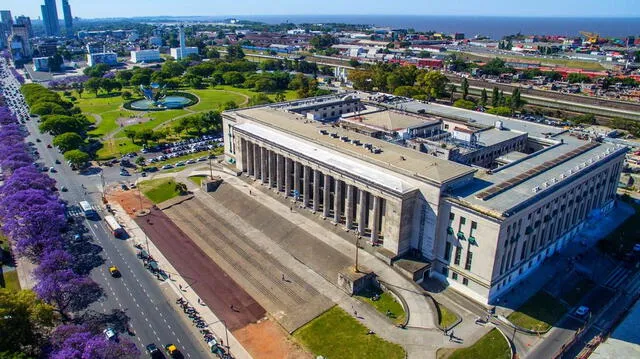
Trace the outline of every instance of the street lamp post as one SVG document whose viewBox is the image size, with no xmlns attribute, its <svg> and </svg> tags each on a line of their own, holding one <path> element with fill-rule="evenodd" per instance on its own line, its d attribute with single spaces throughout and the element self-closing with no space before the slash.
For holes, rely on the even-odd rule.
<svg viewBox="0 0 640 359">
<path fill-rule="evenodd" d="M 227 352 L 228 350 L 229 352 L 230 346 L 228 338 L 228 331 L 227 326 L 225 320 L 221 319 L 219 320 L 209 324 L 211 325 L 215 324 L 219 322 L 220 322 L 224 325 L 225 331 L 225 339 L 226 343 L 225 347 L 227 348 Z"/>
</svg>

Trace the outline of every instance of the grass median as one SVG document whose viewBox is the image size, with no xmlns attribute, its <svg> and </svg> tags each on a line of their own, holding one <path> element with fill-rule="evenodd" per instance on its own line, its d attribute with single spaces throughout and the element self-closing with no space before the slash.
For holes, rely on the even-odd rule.
<svg viewBox="0 0 640 359">
<path fill-rule="evenodd" d="M 405 350 L 399 345 L 388 342 L 373 334 L 367 334 L 369 330 L 339 307 L 335 306 L 296 331 L 293 336 L 315 355 L 321 355 L 328 358 L 354 359 L 358 358 L 377 359 L 400 359 L 405 358 Z"/>
<path fill-rule="evenodd" d="M 170 199 L 181 195 L 181 193 L 177 187 L 178 182 L 177 182 L 171 178 L 162 178 L 160 179 L 156 179 L 144 181 L 138 183 L 138 187 L 141 192 L 154 203 L 160 203 Z"/>
<path fill-rule="evenodd" d="M 510 355 L 511 353 L 509 343 L 497 329 L 493 329 L 477 341 L 476 343 L 469 347 L 451 351 L 450 349 L 439 350 L 437 356 L 440 359 L 471 359 L 510 359 Z"/>
<path fill-rule="evenodd" d="M 357 298 L 367 303 L 383 314 L 387 316 L 393 323 L 398 324 L 404 323 L 406 316 L 405 310 L 400 303 L 396 300 L 392 294 L 387 291 L 369 291 L 356 296 Z"/>
<path fill-rule="evenodd" d="M 439 324 L 441 328 L 448 328 L 456 322 L 458 318 L 457 315 L 450 310 L 444 306 L 440 304 L 438 304 L 441 315 Z"/>
<path fill-rule="evenodd" d="M 514 324 L 522 328 L 539 331 L 547 331 L 566 313 L 567 309 L 561 302 L 546 292 L 540 291 L 534 295 L 517 310 L 510 314 L 507 318 Z"/>
</svg>

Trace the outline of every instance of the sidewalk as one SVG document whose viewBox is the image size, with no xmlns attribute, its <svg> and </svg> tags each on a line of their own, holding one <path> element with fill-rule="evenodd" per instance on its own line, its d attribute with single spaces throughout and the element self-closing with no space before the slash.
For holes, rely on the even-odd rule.
<svg viewBox="0 0 640 359">
<path fill-rule="evenodd" d="M 440 330 L 435 327 L 436 313 L 432 313 L 428 302 L 421 289 L 368 252 L 360 250 L 360 263 L 372 270 L 384 281 L 394 286 L 407 301 L 410 316 L 409 329 L 399 329 L 373 307 L 349 295 L 337 287 L 334 283 L 315 272 L 295 258 L 283 248 L 235 214 L 225 210 L 209 196 L 192 183 L 187 177 L 195 175 L 208 175 L 210 171 L 184 171 L 176 174 L 164 174 L 155 177 L 177 176 L 181 182 L 185 183 L 196 197 L 205 201 L 211 210 L 215 211 L 239 228 L 243 228 L 246 236 L 250 237 L 262 250 L 267 251 L 285 266 L 292 269 L 317 290 L 326 296 L 348 313 L 356 317 L 366 326 L 374 330 L 380 337 L 403 346 L 407 351 L 409 358 L 436 358 L 436 348 L 445 347 L 462 347 L 470 345 L 492 328 L 488 327 L 480 327 L 469 321 L 455 329 L 456 336 L 463 339 L 462 343 L 449 342 Z M 236 177 L 216 169 L 214 174 L 222 177 L 226 183 L 240 189 L 245 196 L 266 206 L 276 213 L 286 213 L 285 218 L 310 233 L 315 234 L 314 238 L 327 244 L 343 253 L 353 253 L 355 249 L 354 244 L 324 228 L 322 224 L 295 211 L 291 213 L 289 207 L 280 201 L 260 185 L 253 186 Z M 250 195 L 248 188 L 253 188 Z"/>
<path fill-rule="evenodd" d="M 197 308 L 201 316 L 206 323 L 210 323 L 208 328 L 212 331 L 217 339 L 224 339 L 224 345 L 230 347 L 230 351 L 234 358 L 239 359 L 251 359 L 250 355 L 231 333 L 227 331 L 224 325 L 215 314 L 206 306 L 198 305 L 199 298 L 193 290 L 187 289 L 180 290 L 179 285 L 184 282 L 185 289 L 187 282 L 155 246 L 152 241 L 148 240 L 145 234 L 134 221 L 119 204 L 113 202 L 112 207 L 115 211 L 115 216 L 120 224 L 124 227 L 131 238 L 125 242 L 128 242 L 127 248 L 134 253 L 138 251 L 132 246 L 137 242 L 149 247 L 149 253 L 158 263 L 159 267 L 168 272 L 174 273 L 167 282 L 175 295 L 167 300 L 171 303 L 175 302 L 175 298 L 182 297 L 186 300 L 193 306 Z M 176 309 L 180 308 L 176 305 Z"/>
</svg>

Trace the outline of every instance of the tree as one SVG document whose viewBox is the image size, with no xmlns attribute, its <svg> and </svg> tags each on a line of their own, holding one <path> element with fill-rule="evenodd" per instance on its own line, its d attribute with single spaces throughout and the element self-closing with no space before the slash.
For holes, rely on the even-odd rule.
<svg viewBox="0 0 640 359">
<path fill-rule="evenodd" d="M 277 92 L 274 98 L 274 99 L 276 103 L 283 102 L 287 101 L 285 95 L 281 92 Z"/>
<path fill-rule="evenodd" d="M 65 160 L 69 161 L 73 166 L 77 166 L 80 167 L 84 165 L 85 163 L 89 161 L 90 157 L 88 154 L 82 151 L 78 150 L 70 150 L 72 151 L 65 152 L 64 155 Z"/>
<path fill-rule="evenodd" d="M 135 161 L 136 164 L 140 166 L 143 166 L 145 163 L 145 158 L 141 156 L 138 156 Z"/>
<path fill-rule="evenodd" d="M 337 43 L 337 39 L 335 38 L 331 35 L 327 34 L 322 34 L 324 35 L 318 35 L 313 37 L 309 42 L 309 44 L 313 46 L 314 48 L 319 50 L 324 49 L 330 48 L 333 44 Z"/>
<path fill-rule="evenodd" d="M 21 290 L 17 292 L 2 288 L 0 291 L 0 319 L 0 332 L 4 334 L 0 336 L 0 347 L 3 351 L 7 351 L 17 353 L 24 353 L 37 358 L 39 349 L 45 342 L 45 330 L 53 325 L 53 308 L 49 305 L 38 299 L 33 291 L 27 290 Z"/>
<path fill-rule="evenodd" d="M 154 133 L 152 129 L 150 128 L 145 128 L 136 132 L 136 138 L 141 141 L 143 145 L 147 145 L 148 142 L 154 138 Z"/>
<path fill-rule="evenodd" d="M 512 114 L 512 110 L 508 107 L 498 106 L 499 107 L 494 107 L 488 110 L 487 113 L 500 116 L 508 117 Z"/>
<path fill-rule="evenodd" d="M 43 122 L 39 126 L 40 131 L 49 133 L 55 136 L 69 132 L 74 132 L 80 134 L 84 134 L 88 127 L 89 123 L 85 116 L 83 115 L 70 116 L 56 115 L 43 116 Z"/>
<path fill-rule="evenodd" d="M 66 152 L 72 150 L 78 149 L 84 142 L 84 140 L 81 136 L 74 132 L 67 132 L 61 134 L 57 136 L 53 139 L 53 145 L 59 148 L 61 152 Z"/>
<path fill-rule="evenodd" d="M 126 101 L 131 99 L 132 97 L 132 93 L 130 91 L 126 90 L 124 91 L 122 91 L 121 97 Z"/>
<path fill-rule="evenodd" d="M 125 128 L 123 131 L 126 137 L 130 139 L 133 142 L 135 142 L 135 138 L 137 137 L 137 133 L 135 129 L 131 128 Z"/>
<path fill-rule="evenodd" d="M 86 358 L 105 359 L 131 359 L 140 357 L 140 353 L 135 344 L 126 339 L 122 338 L 116 341 L 106 339 L 102 333 L 93 331 L 86 325 L 77 325 L 62 325 L 57 327 L 53 332 L 50 339 L 51 351 L 50 358 L 55 359 L 82 359 Z"/>
<path fill-rule="evenodd" d="M 34 288 L 39 297 L 54 306 L 55 310 L 62 316 L 64 320 L 68 319 L 68 313 L 78 311 L 86 308 L 92 303 L 102 296 L 102 290 L 99 285 L 88 277 L 79 275 L 70 269 L 62 269 L 49 274 L 37 277 L 38 282 Z"/>
<path fill-rule="evenodd" d="M 223 111 L 230 110 L 238 108 L 238 106 L 236 102 L 232 100 L 229 100 L 222 105 L 222 109 Z M 278 95 L 279 94 L 276 94 L 276 99 Z M 276 102 L 278 102 L 277 100 Z"/>
<path fill-rule="evenodd" d="M 492 97 L 491 106 L 493 107 L 497 107 L 500 101 L 500 96 L 499 89 L 496 87 L 494 87 L 492 91 Z"/>
<path fill-rule="evenodd" d="M 241 46 L 239 45 L 229 45 L 226 50 L 227 50 L 227 53 L 225 57 L 228 61 L 230 61 L 242 59 L 245 57 L 244 51 L 243 51 Z"/>
<path fill-rule="evenodd" d="M 457 89 L 455 85 L 454 84 L 450 84 L 448 87 L 448 89 L 450 93 L 450 101 L 452 104 L 454 100 L 454 96 L 455 94 Z"/>
<path fill-rule="evenodd" d="M 445 86 L 449 81 L 445 75 L 438 71 L 431 71 L 424 73 L 417 76 L 417 85 L 423 89 L 424 93 L 433 98 L 437 98 L 442 97 L 445 92 Z"/>
<path fill-rule="evenodd" d="M 485 88 L 482 89 L 482 90 L 480 99 L 478 103 L 478 106 L 483 107 L 483 108 L 487 106 L 488 100 L 488 96 L 487 92 Z"/>
<path fill-rule="evenodd" d="M 85 89 L 92 92 L 97 96 L 98 92 L 100 89 L 102 85 L 102 80 L 103 79 L 99 78 L 91 77 L 84 85 Z"/>
<path fill-rule="evenodd" d="M 355 58 L 351 58 L 349 61 L 349 66 L 356 68 L 357 68 L 362 64 Z"/>
<path fill-rule="evenodd" d="M 255 95 L 250 98 L 249 103 L 250 106 L 255 106 L 260 105 L 267 104 L 272 102 L 268 96 L 265 94 L 261 93 L 256 95 Z"/>
<path fill-rule="evenodd" d="M 186 68 L 180 62 L 172 61 L 172 60 L 164 63 L 162 66 L 161 72 L 166 75 L 167 78 L 177 77 L 181 76 L 184 72 Z"/>
<path fill-rule="evenodd" d="M 475 103 L 471 101 L 462 99 L 457 99 L 453 104 L 454 107 L 456 107 L 471 110 L 475 109 L 476 107 Z"/>
<path fill-rule="evenodd" d="M 463 78 L 461 85 L 462 94 L 462 98 L 463 100 L 467 100 L 468 92 L 469 88 L 469 84 L 467 78 Z"/>
<path fill-rule="evenodd" d="M 591 81 L 590 77 L 584 74 L 576 73 L 572 73 L 567 76 L 567 81 L 570 83 L 590 83 Z"/>
<path fill-rule="evenodd" d="M 513 92 L 512 93 L 510 105 L 513 111 L 521 109 L 524 105 L 524 101 L 521 98 L 520 88 L 515 88 Z"/>
<path fill-rule="evenodd" d="M 426 51 L 420 51 L 417 56 L 419 58 L 430 58 L 431 56 L 430 52 Z"/>
</svg>

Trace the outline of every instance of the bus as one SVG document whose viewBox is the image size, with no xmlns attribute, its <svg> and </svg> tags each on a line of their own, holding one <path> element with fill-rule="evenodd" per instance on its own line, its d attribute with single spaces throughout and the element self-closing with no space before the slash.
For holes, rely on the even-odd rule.
<svg viewBox="0 0 640 359">
<path fill-rule="evenodd" d="M 105 220 L 107 224 L 113 235 L 117 238 L 118 238 L 122 237 L 125 233 L 124 229 L 123 229 L 114 216 L 108 215 L 110 216 L 105 216 Z"/>
<path fill-rule="evenodd" d="M 82 211 L 86 218 L 95 218 L 98 216 L 96 211 L 95 210 L 88 201 L 82 201 L 78 203 Z"/>
</svg>

